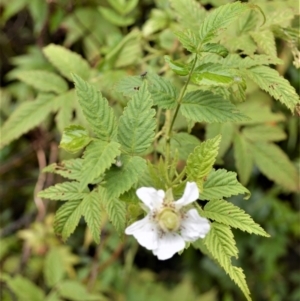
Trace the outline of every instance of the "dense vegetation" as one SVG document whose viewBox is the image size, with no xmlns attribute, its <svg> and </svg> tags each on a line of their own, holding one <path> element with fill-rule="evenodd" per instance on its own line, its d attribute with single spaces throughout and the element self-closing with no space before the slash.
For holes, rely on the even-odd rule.
<svg viewBox="0 0 300 301">
<path fill-rule="evenodd" d="M 4 301 L 123 300 L 186 300 L 209 301 L 254 300 L 295 301 L 300 298 L 299 199 L 299 117 L 300 113 L 299 88 L 300 47 L 298 1 L 250 1 L 240 2 L 217 0 L 88 0 L 84 1 L 4 0 L 1 4 L 1 80 L 0 113 L 1 126 L 0 157 L 1 192 L 0 299 Z M 124 228 L 144 215 L 135 189 L 143 186 L 166 190 L 172 188 L 175 199 L 180 199 L 187 181 L 196 182 L 201 194 L 196 206 L 198 213 L 211 221 L 211 230 L 206 237 L 187 245 L 185 250 L 167 261 L 160 261 L 130 237 L 124 235 Z"/>
</svg>

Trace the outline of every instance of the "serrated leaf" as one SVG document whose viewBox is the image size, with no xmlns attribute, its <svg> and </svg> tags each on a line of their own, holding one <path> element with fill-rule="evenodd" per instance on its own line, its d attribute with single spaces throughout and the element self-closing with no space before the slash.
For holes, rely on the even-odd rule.
<svg viewBox="0 0 300 301">
<path fill-rule="evenodd" d="M 127 16 L 123 16 L 117 13 L 111 9 L 106 7 L 98 7 L 99 11 L 104 18 L 111 23 L 117 26 L 124 27 L 133 24 L 135 21 L 136 20 L 132 17 Z"/>
<path fill-rule="evenodd" d="M 98 138 L 102 140 L 109 141 L 115 137 L 117 131 L 117 127 L 116 118 L 114 114 L 113 110 L 109 105 L 107 100 L 90 84 L 81 79 L 80 77 L 74 74 L 73 76 L 76 88 L 76 92 L 78 97 L 79 102 L 85 117 L 89 124 L 91 128 Z"/>
<path fill-rule="evenodd" d="M 120 167 L 114 166 L 106 173 L 104 180 L 107 183 L 103 184 L 107 191 L 107 197 L 110 199 L 118 198 L 121 194 L 128 190 L 138 181 L 142 174 L 147 168 L 146 161 L 142 158 L 137 156 L 129 157 L 131 156 L 122 155 L 119 160 L 121 165 Z"/>
<path fill-rule="evenodd" d="M 270 235 L 264 231 L 262 227 L 258 224 L 254 222 L 250 215 L 249 215 L 243 210 L 229 202 L 222 200 L 214 200 L 207 203 L 204 208 L 203 216 L 216 221 L 225 225 L 245 231 L 251 234 L 255 234 L 267 237 L 270 237 Z"/>
<path fill-rule="evenodd" d="M 239 112 L 237 108 L 233 104 L 226 100 L 220 95 L 216 95 L 209 91 L 203 91 L 199 90 L 197 91 L 189 92 L 184 96 L 180 110 L 183 115 L 187 118 L 194 121 L 199 122 L 218 122 L 237 121 L 248 120 L 249 118 L 245 115 Z"/>
<path fill-rule="evenodd" d="M 184 48 L 193 53 L 199 53 L 198 46 L 201 45 L 200 40 L 197 34 L 191 30 L 189 29 L 185 29 L 187 30 L 174 32 L 174 33 Z"/>
<path fill-rule="evenodd" d="M 87 147 L 84 153 L 82 165 L 81 177 L 80 182 L 80 190 L 82 190 L 91 182 L 102 174 L 103 174 L 106 169 L 108 169 L 115 160 L 116 156 L 120 155 L 120 147 L 119 143 L 115 142 L 108 142 L 97 140 L 95 140 Z"/>
<path fill-rule="evenodd" d="M 19 301 L 29 301 L 27 300 L 36 301 L 44 301 L 45 299 L 45 295 L 42 289 L 38 287 L 38 286 L 28 279 L 20 275 L 18 275 L 13 278 L 10 279 L 7 283 L 9 287 L 12 291 L 17 297 Z"/>
<path fill-rule="evenodd" d="M 275 39 L 273 32 L 269 30 L 265 30 L 263 31 L 251 32 L 250 34 L 258 46 L 260 50 L 267 55 L 271 56 L 272 57 L 277 57 L 277 53 Z"/>
<path fill-rule="evenodd" d="M 203 187 L 203 191 L 200 195 L 200 199 L 205 200 L 213 200 L 230 197 L 230 196 L 235 195 L 242 194 L 246 194 L 246 198 L 250 198 L 250 193 L 248 189 L 247 189 L 238 182 L 236 178 L 237 174 L 233 172 L 229 172 L 224 169 L 220 169 L 216 170 L 212 170 L 210 174 L 208 175 L 207 179 L 204 183 Z"/>
<path fill-rule="evenodd" d="M 18 138 L 23 134 L 27 132 L 40 124 L 48 115 L 53 109 L 54 104 L 53 99 L 53 95 L 47 94 L 42 94 L 37 97 L 34 101 L 28 101 L 23 103 L 17 107 L 3 125 L 1 129 L 1 148 L 10 143 L 14 140 Z"/>
<path fill-rule="evenodd" d="M 250 292 L 247 285 L 242 269 L 231 265 L 231 257 L 233 256 L 237 257 L 238 251 L 236 247 L 232 232 L 228 226 L 224 225 L 215 222 L 211 224 L 211 228 L 209 232 L 204 239 L 204 243 L 208 251 L 230 277 L 240 288 L 248 301 L 251 301 Z"/>
<path fill-rule="evenodd" d="M 208 175 L 212 168 L 217 156 L 221 138 L 220 134 L 214 138 L 201 143 L 201 145 L 195 148 L 193 153 L 190 154 L 187 160 L 186 172 L 189 180 L 196 182 L 201 192 L 202 192 L 203 180 Z"/>
<path fill-rule="evenodd" d="M 48 287 L 52 287 L 57 284 L 64 278 L 65 272 L 64 263 L 62 259 L 61 260 L 61 255 L 58 249 L 54 248 L 51 248 L 49 252 L 47 252 L 44 265 L 44 276 L 46 283 Z"/>
<path fill-rule="evenodd" d="M 74 182 L 66 182 L 58 184 L 57 184 L 46 189 L 40 192 L 39 192 L 38 196 L 47 199 L 64 201 L 81 199 L 85 197 L 87 193 L 88 192 L 80 192 L 80 187 L 78 182 L 72 181 Z"/>
<path fill-rule="evenodd" d="M 155 114 L 155 110 L 151 109 L 152 103 L 151 95 L 148 92 L 146 83 L 144 82 L 137 93 L 133 97 L 128 103 L 128 104 L 119 120 L 118 139 L 122 147 L 123 151 L 132 154 L 140 154 L 147 150 L 150 146 L 154 139 L 156 125 Z"/>
<path fill-rule="evenodd" d="M 171 109 L 175 107 L 176 105 L 176 101 L 178 94 L 177 90 L 169 81 L 164 78 L 159 76 L 154 73 L 150 73 L 147 78 L 149 83 L 148 88 L 151 95 L 152 101 L 153 99 L 153 104 L 165 109 Z"/>
<path fill-rule="evenodd" d="M 89 135 L 88 131 L 83 127 L 79 125 L 70 125 L 64 129 L 60 144 L 60 147 L 67 151 L 71 153 L 75 153 L 82 149 L 91 142 L 92 138 Z"/>
<path fill-rule="evenodd" d="M 51 44 L 43 48 L 43 52 L 47 58 L 56 69 L 65 77 L 71 81 L 73 80 L 71 73 L 76 74 L 86 80 L 90 77 L 91 72 L 90 68 L 88 64 L 80 55 L 65 48 L 61 46 L 53 44 Z"/>
<path fill-rule="evenodd" d="M 126 204 L 118 199 L 110 199 L 110 198 L 103 201 L 104 208 L 108 215 L 108 217 L 111 222 L 120 236 L 122 236 L 124 233 L 126 221 Z"/>
<path fill-rule="evenodd" d="M 253 160 L 251 148 L 249 144 L 247 142 L 242 135 L 236 133 L 234 137 L 233 146 L 234 144 L 234 153 L 235 163 L 238 172 L 239 178 L 242 184 L 245 185 L 247 184 L 251 175 L 252 170 L 253 166 Z"/>
<path fill-rule="evenodd" d="M 204 45 L 203 45 L 201 49 L 202 53 L 203 52 L 213 53 L 218 55 L 222 57 L 226 57 L 229 53 L 228 49 L 220 44 L 214 43 L 208 43 Z"/>
<path fill-rule="evenodd" d="M 243 4 L 239 2 L 229 3 L 220 7 L 216 9 L 205 18 L 204 22 L 200 25 L 199 34 L 200 39 L 202 44 L 204 44 L 210 41 L 214 38 L 225 28 L 241 14 L 250 8 L 250 6 L 246 4 Z"/>
<path fill-rule="evenodd" d="M 55 216 L 54 225 L 54 229 L 55 233 L 62 236 L 63 240 L 65 240 L 73 233 L 77 226 L 79 222 L 82 215 L 82 200 L 72 200 L 63 204 L 57 211 Z"/>
<path fill-rule="evenodd" d="M 218 158 L 222 158 L 225 154 L 231 145 L 232 143 L 235 130 L 235 128 L 234 124 L 227 122 L 229 123 L 217 123 L 207 124 L 206 129 L 206 139 L 210 139 L 218 135 L 219 133 L 221 136 L 221 140 L 219 148 L 218 157 Z"/>
<path fill-rule="evenodd" d="M 224 68 L 221 64 L 211 63 L 206 63 L 201 65 L 196 68 L 195 69 L 191 77 L 192 82 L 201 85 L 224 86 L 228 86 L 232 84 L 236 81 L 241 79 L 240 77 L 233 73 L 233 71 L 228 68 Z"/>
<path fill-rule="evenodd" d="M 48 92 L 62 93 L 67 91 L 68 90 L 68 86 L 65 80 L 59 76 L 52 72 L 47 71 L 43 70 L 31 70 L 27 71 L 19 71 L 16 76 L 18 79 L 26 83 L 27 84 L 32 86 L 39 91 Z"/>
<path fill-rule="evenodd" d="M 171 5 L 179 19 L 179 23 L 185 27 L 194 30 L 195 32 L 198 30 L 199 26 L 204 18 L 206 14 L 206 10 L 199 3 L 194 0 L 189 1 L 188 6 L 185 0 L 171 0 Z"/>
<path fill-rule="evenodd" d="M 184 132 L 179 132 L 181 133 L 175 133 L 171 136 L 170 145 L 170 151 L 172 158 L 175 154 L 177 150 L 178 152 L 179 159 L 183 160 L 187 160 L 188 156 L 193 152 L 194 148 L 200 144 L 200 142 L 198 138 L 194 136 Z M 159 142 L 157 149 L 160 152 L 164 153 L 165 151 L 165 143 L 166 143 L 164 138 L 161 138 Z"/>
<path fill-rule="evenodd" d="M 296 106 L 296 105 L 300 103 L 299 97 L 296 92 L 294 87 L 292 87 L 290 83 L 285 79 L 275 70 L 265 66 L 256 66 L 245 71 L 245 75 L 251 79 L 262 89 L 267 92 L 273 97 L 278 100 L 289 108 L 293 112 Z"/>
<path fill-rule="evenodd" d="M 132 97 L 139 89 L 143 82 L 143 78 L 140 76 L 128 76 L 120 80 L 116 85 L 116 90 L 121 93 L 125 96 Z"/>
<path fill-rule="evenodd" d="M 175 73 L 179 75 L 184 76 L 188 75 L 188 74 L 190 70 L 190 66 L 186 64 L 174 61 L 175 60 L 171 60 L 171 58 L 169 56 L 165 55 L 164 58 L 166 62 L 167 62 L 169 66 L 174 72 Z"/>
<path fill-rule="evenodd" d="M 49 172 L 61 175 L 63 177 L 68 179 L 75 180 L 79 181 L 81 178 L 81 174 L 83 159 L 79 158 L 75 159 L 66 160 L 59 164 L 60 163 L 54 163 L 48 166 L 43 169 L 43 172 Z"/>
<path fill-rule="evenodd" d="M 299 176 L 295 167 L 284 152 L 276 145 L 271 143 L 263 142 L 251 144 L 252 153 L 254 158 L 255 163 L 261 171 L 264 174 L 279 185 L 290 191 L 299 191 Z"/>
<path fill-rule="evenodd" d="M 243 136 L 249 140 L 254 141 L 278 141 L 285 140 L 287 136 L 285 132 L 279 127 L 274 125 L 257 125 L 255 126 L 251 126 L 245 127 L 242 131 Z"/>
<path fill-rule="evenodd" d="M 101 201 L 100 196 L 98 192 L 94 190 L 84 198 L 81 205 L 82 207 L 82 213 L 83 215 L 95 242 L 98 244 L 100 243 L 101 218 Z"/>
</svg>

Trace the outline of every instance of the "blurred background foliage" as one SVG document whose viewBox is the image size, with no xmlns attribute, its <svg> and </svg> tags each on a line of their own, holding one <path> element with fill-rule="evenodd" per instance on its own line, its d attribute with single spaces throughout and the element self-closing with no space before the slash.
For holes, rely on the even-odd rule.
<svg viewBox="0 0 300 301">
<path fill-rule="evenodd" d="M 42 123 L 5 147 L 0 151 L 1 199 L 0 225 L 1 229 L 0 260 L 0 299 L 4 301 L 15 300 L 25 301 L 96 300 L 127 300 L 132 301 L 149 300 L 224 301 L 243 300 L 243 296 L 222 270 L 209 258 L 192 248 L 166 262 L 160 262 L 149 252 L 139 247 L 134 241 L 119 237 L 103 217 L 101 244 L 96 247 L 83 222 L 66 244 L 53 233 L 53 214 L 61 205 L 55 202 L 43 203 L 36 196 L 38 191 L 61 180 L 55 175 L 39 173 L 47 165 L 71 156 L 58 148 L 63 127 L 79 118 L 75 106 L 70 109 L 47 117 Z M 180 81 L 166 65 L 163 56 L 168 55 L 174 59 L 186 60 L 187 54 L 171 32 L 180 27 L 168 1 L 164 0 L 16 0 L 0 0 L 1 21 L 0 48 L 1 87 L 0 120 L 2 124 L 21 103 L 35 98 L 37 91 L 19 76 L 21 70 L 40 70 L 55 71 L 40 49 L 51 43 L 62 45 L 82 55 L 89 63 L 95 73 L 94 83 L 110 101 L 117 113 L 121 111 L 126 99 L 114 90 L 115 83 L 126 75 L 136 75 L 148 70 L 163 74 L 179 85 Z M 234 231 L 240 253 L 237 264 L 243 268 L 254 300 L 291 301 L 300 300 L 300 244 L 299 195 L 288 192 L 264 176 L 258 168 L 253 165 L 249 179 L 240 179 L 253 194 L 248 201 L 235 197 L 230 200 L 247 212 L 272 235 L 270 239 L 246 235 L 242 232 Z M 292 116 L 283 105 L 273 100 L 251 83 L 247 91 L 247 102 L 268 102 L 269 114 L 275 116 L 270 122 L 279 125 L 284 133 L 277 143 L 299 170 L 299 117 L 297 113 Z M 284 62 L 276 68 L 299 92 L 299 51 L 295 31 L 283 34 L 279 27 L 274 29 L 278 56 Z M 239 39 L 224 38 L 223 42 L 231 51 L 246 54 L 243 44 L 248 43 L 246 48 L 262 38 L 257 32 L 251 39 L 241 34 Z M 292 1 L 251 1 L 259 4 L 267 16 L 274 16 L 287 6 L 296 9 L 298 4 Z M 229 170 L 235 170 L 233 146 L 229 137 L 227 143 L 224 139 L 218 163 Z M 191 132 L 201 140 L 223 130 L 203 124 L 197 124 Z M 221 0 L 199 0 L 200 4 L 208 10 L 229 2 Z M 253 47 L 253 53 L 267 53 L 269 48 L 261 44 L 259 48 Z M 294 27 L 299 26 L 299 14 L 293 19 Z M 184 126 L 179 121 L 176 125 L 177 130 Z M 223 129 L 224 135 L 230 133 L 230 129 Z M 258 106 L 253 116 L 260 113 Z M 243 124 L 238 130 L 245 129 Z"/>
</svg>

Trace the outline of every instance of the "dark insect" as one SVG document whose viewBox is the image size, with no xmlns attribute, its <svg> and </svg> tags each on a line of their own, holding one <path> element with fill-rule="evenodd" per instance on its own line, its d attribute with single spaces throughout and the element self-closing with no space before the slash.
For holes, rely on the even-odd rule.
<svg viewBox="0 0 300 301">
<path fill-rule="evenodd" d="M 140 87 L 134 87 L 134 90 L 139 90 Z"/>
<path fill-rule="evenodd" d="M 143 72 L 140 76 L 142 77 L 143 80 L 146 76 L 147 74 L 147 71 Z"/>
</svg>

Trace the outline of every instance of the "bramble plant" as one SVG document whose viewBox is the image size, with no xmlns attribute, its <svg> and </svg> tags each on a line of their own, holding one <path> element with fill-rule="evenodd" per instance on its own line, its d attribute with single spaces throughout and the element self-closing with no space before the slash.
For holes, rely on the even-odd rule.
<svg viewBox="0 0 300 301">
<path fill-rule="evenodd" d="M 178 19 L 178 23 L 168 37 L 178 41 L 184 50 L 181 58 L 164 55 L 165 64 L 159 73 L 150 66 L 140 75 L 113 78 L 115 90 L 109 90 L 107 100 L 99 90 L 103 85 L 103 79 L 96 68 L 92 68 L 81 56 L 61 46 L 51 44 L 43 48 L 44 54 L 51 64 L 61 75 L 45 70 L 18 71 L 14 76 L 41 92 L 35 101 L 21 104 L 3 126 L 2 146 L 6 145 L 40 123 L 52 112 L 58 112 L 55 119 L 58 130 L 62 133 L 60 147 L 74 157 L 48 166 L 43 171 L 58 174 L 68 180 L 45 189 L 38 194 L 41 198 L 64 202 L 55 214 L 54 231 L 66 241 L 75 230 L 83 215 L 95 243 L 100 244 L 102 220 L 107 216 L 120 237 L 124 240 L 124 233 L 133 235 L 141 245 L 152 251 L 158 258 L 164 260 L 191 247 L 198 249 L 218 263 L 241 290 L 247 300 L 251 299 L 243 270 L 231 261 L 239 255 L 231 228 L 266 237 L 271 236 L 243 210 L 226 199 L 241 193 L 247 200 L 251 193 L 246 187 L 255 164 L 263 174 L 287 191 L 298 191 L 297 171 L 293 164 L 275 142 L 285 139 L 285 133 L 277 123 L 284 120 L 284 115 L 272 112 L 270 105 L 257 98 L 248 99 L 247 92 L 255 84 L 294 113 L 300 107 L 299 96 L 289 82 L 270 66 L 283 63 L 276 55 L 275 37 L 288 40 L 295 56 L 295 65 L 299 64 L 293 31 L 287 24 L 295 14 L 292 9 L 287 9 L 279 21 L 279 16 L 266 17 L 258 2 L 243 3 L 239 2 L 229 3 L 208 12 L 194 1 L 171 0 L 171 10 Z M 222 164 L 222 157 L 233 144 L 237 173 L 221 168 L 214 168 L 215 163 Z M 206 124 L 206 141 L 200 141 L 192 132 L 198 122 Z M 100 67 L 103 72 L 109 68 L 116 53 L 109 53 Z M 133 30 L 125 39 L 134 39 L 138 32 Z M 67 80 L 74 83 L 75 89 L 68 89 Z M 151 19 L 144 29 L 151 31 Z"/>
</svg>

